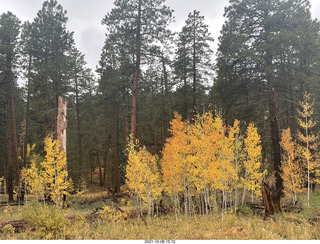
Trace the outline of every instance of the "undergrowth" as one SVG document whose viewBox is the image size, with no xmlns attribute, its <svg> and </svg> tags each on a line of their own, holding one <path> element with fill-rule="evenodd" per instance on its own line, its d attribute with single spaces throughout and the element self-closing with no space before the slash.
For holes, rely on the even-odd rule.
<svg viewBox="0 0 320 244">
<path fill-rule="evenodd" d="M 145 218 L 146 222 L 133 218 L 129 218 L 125 215 L 120 215 L 115 212 L 111 205 L 101 201 L 90 205 L 82 205 L 74 199 L 74 203 L 67 209 L 63 209 L 37 202 L 29 202 L 26 206 L 20 207 L 10 207 L 0 208 L 0 221 L 6 221 L 11 220 L 10 213 L 12 213 L 15 219 L 26 219 L 31 224 L 23 233 L 15 233 L 11 226 L 7 226 L 4 231 L 0 234 L 0 239 L 6 239 L 10 240 L 19 239 L 67 239 L 86 240 L 90 239 L 97 240 L 146 240 L 150 239 L 166 240 L 170 239 L 181 240 L 209 240 L 213 239 L 226 240 L 245 240 L 249 239 L 256 240 L 301 240 L 320 239 L 320 227 L 319 223 L 310 223 L 309 220 L 320 214 L 320 193 L 317 192 L 311 195 L 310 208 L 301 202 L 304 208 L 303 212 L 297 214 L 289 213 L 276 214 L 271 218 L 265 220 L 260 216 L 254 215 L 249 206 L 245 205 L 239 207 L 237 214 L 231 213 L 225 213 L 223 217 L 219 212 L 213 215 L 205 216 L 186 217 L 182 214 L 176 221 L 176 217 L 173 213 L 149 218 Z M 95 213 L 101 217 L 94 219 L 87 219 L 86 216 L 98 208 L 103 208 Z M 244 230 L 238 233 L 229 233 L 235 227 Z M 133 206 L 122 205 L 121 208 L 127 211 L 131 210 Z M 299 224 L 288 220 L 296 219 L 300 221 Z"/>
</svg>

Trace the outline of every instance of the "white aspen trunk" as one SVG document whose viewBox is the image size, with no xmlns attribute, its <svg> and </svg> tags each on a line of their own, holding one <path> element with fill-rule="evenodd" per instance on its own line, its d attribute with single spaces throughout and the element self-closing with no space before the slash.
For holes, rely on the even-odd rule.
<svg viewBox="0 0 320 244">
<path fill-rule="evenodd" d="M 245 175 L 245 181 L 243 191 L 242 202 L 242 206 L 244 203 L 245 196 L 246 190 L 247 176 L 247 170 L 246 168 Z"/>
<path fill-rule="evenodd" d="M 151 217 L 151 201 L 152 203 L 151 198 L 151 191 L 150 176 L 150 169 L 148 169 L 148 185 L 147 189 L 148 189 L 147 195 L 148 199 L 148 216 Z"/>
<path fill-rule="evenodd" d="M 185 216 L 189 215 L 188 214 L 188 201 L 187 190 L 186 185 L 185 172 L 183 176 L 184 186 L 184 200 L 185 212 Z"/>
<path fill-rule="evenodd" d="M 308 121 L 307 117 L 308 117 L 306 113 L 306 130 L 307 146 L 307 159 L 308 175 L 308 194 L 307 198 L 308 202 L 308 206 L 309 206 L 310 192 L 310 172 L 309 157 L 309 142 L 308 127 Z"/>
<path fill-rule="evenodd" d="M 238 207 L 238 180 L 239 182 L 238 178 L 239 174 L 238 173 L 238 133 L 236 136 L 236 159 L 235 157 L 236 165 L 236 176 L 237 176 L 235 184 L 235 194 L 234 198 L 235 210 L 235 212 Z"/>
</svg>

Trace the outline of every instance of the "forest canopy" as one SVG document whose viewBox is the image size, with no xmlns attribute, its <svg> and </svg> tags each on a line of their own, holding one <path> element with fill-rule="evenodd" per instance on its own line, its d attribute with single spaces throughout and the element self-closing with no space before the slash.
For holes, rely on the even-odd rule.
<svg viewBox="0 0 320 244">
<path fill-rule="evenodd" d="M 150 189 L 139 195 L 139 201 L 148 202 L 149 212 L 159 202 L 162 194 L 170 194 L 175 201 L 184 201 L 185 211 L 191 215 L 197 200 L 203 213 L 215 209 L 210 199 L 218 192 L 222 197 L 222 203 L 226 205 L 229 199 L 236 205 L 243 201 L 247 191 L 254 197 L 261 197 L 261 181 L 273 179 L 277 202 L 286 194 L 296 201 L 296 194 L 306 188 L 309 196 L 319 179 L 318 139 L 320 108 L 319 104 L 320 24 L 318 20 L 311 17 L 309 0 L 230 0 L 224 14 L 225 22 L 218 39 L 214 40 L 201 12 L 196 10 L 189 13 L 181 30 L 177 34 L 168 27 L 174 20 L 174 10 L 167 6 L 165 0 L 117 0 L 101 22 L 105 29 L 105 40 L 96 70 L 87 68 L 86 57 L 76 46 L 73 32 L 67 29 L 68 13 L 56 0 L 46 0 L 32 21 L 21 22 L 13 12 L 2 12 L 0 20 L 0 178 L 4 176 L 9 200 L 13 201 L 13 193 L 22 188 L 25 181 L 20 170 L 40 169 L 48 156 L 47 143 L 54 143 L 58 136 L 59 96 L 68 100 L 66 149 L 65 155 L 67 172 L 62 173 L 80 189 L 84 182 L 106 186 L 116 193 L 120 193 L 120 187 L 127 184 L 135 194 L 144 189 Z M 131 177 L 142 177 L 140 170 L 151 174 L 149 181 Z M 28 156 L 31 146 L 38 160 Z M 218 43 L 218 49 L 215 54 L 212 49 L 212 42 Z M 60 202 L 58 194 L 52 196 Z M 177 185 L 171 185 L 174 178 Z"/>
</svg>

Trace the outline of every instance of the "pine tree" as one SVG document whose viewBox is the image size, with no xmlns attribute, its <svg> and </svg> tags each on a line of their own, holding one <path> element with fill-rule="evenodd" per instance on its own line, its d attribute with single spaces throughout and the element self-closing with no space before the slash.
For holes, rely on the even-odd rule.
<svg viewBox="0 0 320 244">
<path fill-rule="evenodd" d="M 15 177 L 16 185 L 19 185 L 19 170 L 18 157 L 17 138 L 16 125 L 15 102 L 14 93 L 16 86 L 15 82 L 17 77 L 16 69 L 18 68 L 18 58 L 19 52 L 18 48 L 20 31 L 20 20 L 15 15 L 10 12 L 1 14 L 0 19 L 0 57 L 1 83 L 5 84 L 6 88 L 6 97 L 7 121 L 6 120 L 7 129 L 7 182 L 9 197 L 9 201 L 13 201 L 13 184 L 12 165 L 14 162 L 15 168 Z"/>
<path fill-rule="evenodd" d="M 204 17 L 200 15 L 200 12 L 196 10 L 189 14 L 185 25 L 179 35 L 176 53 L 175 67 L 175 71 L 178 81 L 183 83 L 183 93 L 185 98 L 187 99 L 187 95 L 188 85 L 192 87 L 192 107 L 193 111 L 197 111 L 197 100 L 212 80 L 212 58 L 213 52 L 210 47 L 210 42 L 213 42 L 213 38 L 211 37 L 207 26 L 204 22 Z M 189 110 L 187 107 L 187 101 L 185 100 L 183 112 L 185 119 Z"/>
<path fill-rule="evenodd" d="M 302 81 L 297 77 L 303 77 L 312 70 L 312 63 L 316 63 L 318 59 L 309 51 L 309 47 L 318 48 L 317 34 L 310 35 L 306 33 L 318 33 L 310 30 L 319 28 L 319 24 L 311 20 L 309 1 L 291 1 L 270 0 L 266 1 L 242 0 L 230 0 L 230 6 L 226 8 L 225 15 L 227 19 L 223 27 L 221 34 L 217 61 L 218 73 L 217 81 L 212 92 L 219 106 L 223 108 L 228 120 L 232 120 L 236 116 L 250 121 L 254 118 L 258 121 L 268 121 L 270 132 L 262 131 L 264 138 L 271 138 L 269 145 L 265 144 L 264 149 L 266 155 L 270 153 L 268 157 L 272 159 L 276 178 L 276 200 L 278 204 L 283 196 L 283 181 L 281 177 L 281 157 L 279 128 L 283 125 L 279 124 L 279 119 L 286 110 L 287 124 L 291 123 L 294 116 L 294 98 L 298 93 L 297 89 Z M 287 74 L 295 74 L 290 76 Z"/>
<path fill-rule="evenodd" d="M 121 38 L 126 37 L 126 42 L 128 45 L 130 51 L 130 55 L 134 56 L 134 68 L 132 92 L 132 102 L 131 125 L 131 133 L 136 137 L 137 111 L 137 106 L 138 102 L 137 98 L 138 94 L 138 90 L 139 78 L 141 74 L 141 64 L 143 64 L 147 55 L 152 55 L 157 45 L 158 38 L 165 30 L 172 19 L 172 10 L 164 5 L 164 0 L 155 1 L 147 0 L 146 1 L 138 0 L 131 1 L 125 0 L 116 0 L 114 3 L 115 7 L 106 16 L 103 20 L 102 23 L 106 25 L 109 33 L 116 35 L 116 38 Z"/>
<path fill-rule="evenodd" d="M 57 121 L 56 121 L 58 109 L 58 97 L 66 95 L 68 84 L 68 53 L 71 49 L 73 41 L 73 33 L 68 32 L 66 28 L 67 19 L 66 12 L 60 4 L 55 0 L 47 0 L 42 4 L 42 9 L 38 11 L 37 16 L 32 23 L 31 39 L 32 51 L 34 55 L 33 70 L 34 74 L 34 78 L 32 82 L 32 106 L 34 109 L 38 123 L 42 122 L 41 130 L 37 135 L 41 134 L 45 137 L 49 134 L 50 130 L 56 134 L 57 125 Z"/>
</svg>

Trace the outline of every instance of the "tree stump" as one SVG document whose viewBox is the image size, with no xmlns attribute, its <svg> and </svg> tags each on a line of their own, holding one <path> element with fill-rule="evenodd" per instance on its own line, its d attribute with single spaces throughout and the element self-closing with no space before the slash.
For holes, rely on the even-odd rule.
<svg viewBox="0 0 320 244">
<path fill-rule="evenodd" d="M 265 216 L 267 217 L 274 214 L 274 213 L 281 212 L 282 212 L 281 207 L 281 199 L 276 195 L 275 191 L 272 191 L 267 183 L 263 182 L 262 185 L 262 191 L 263 203 L 265 211 Z"/>
</svg>

